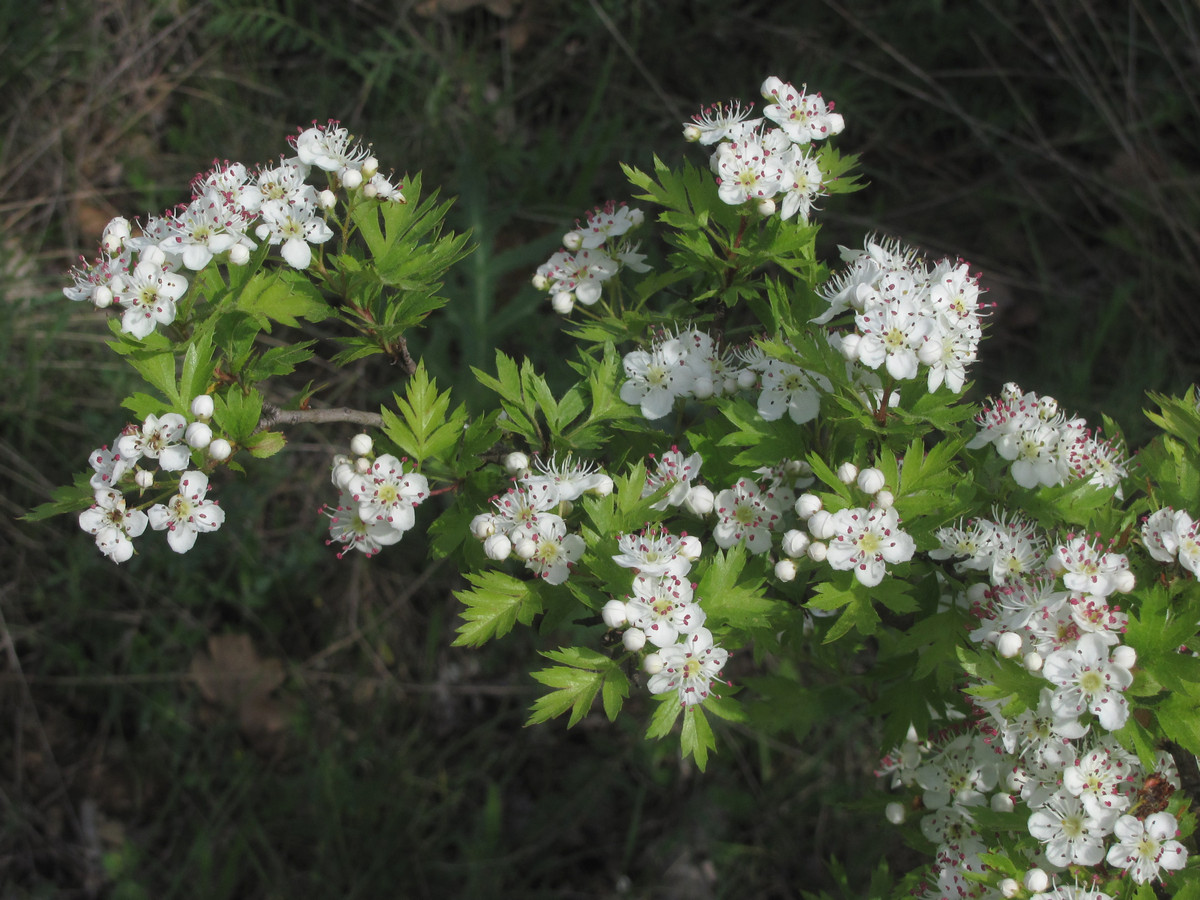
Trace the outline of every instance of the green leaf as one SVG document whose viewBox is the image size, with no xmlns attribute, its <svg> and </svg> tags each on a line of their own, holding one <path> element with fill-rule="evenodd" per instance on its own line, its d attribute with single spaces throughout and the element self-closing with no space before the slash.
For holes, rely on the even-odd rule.
<svg viewBox="0 0 1200 900">
<path fill-rule="evenodd" d="M 214 411 L 213 418 L 221 430 L 227 434 L 234 443 L 245 445 L 250 442 L 261 418 L 263 401 L 262 395 L 255 389 L 246 394 L 233 388 L 222 395 L 214 395 Z"/>
<path fill-rule="evenodd" d="M 684 757 L 692 756 L 701 772 L 706 768 L 709 750 L 715 750 L 715 738 L 701 706 L 693 704 L 686 707 L 681 734 L 681 749 Z"/>
<path fill-rule="evenodd" d="M 543 608 L 541 599 L 530 582 L 522 581 L 499 571 L 491 570 L 482 574 L 468 573 L 465 578 L 473 585 L 472 589 L 454 592 L 454 596 L 467 607 L 462 613 L 464 622 L 458 629 L 452 646 L 480 646 L 493 638 L 500 637 L 512 630 L 517 621 L 528 625 Z"/>
<path fill-rule="evenodd" d="M 658 697 L 658 706 L 652 717 L 646 733 L 646 738 L 660 739 L 670 734 L 675 722 L 683 708 L 676 691 L 671 691 Z"/>
<path fill-rule="evenodd" d="M 286 437 L 280 432 L 270 431 L 256 432 L 244 446 L 257 458 L 267 458 L 274 455 L 282 450 L 286 444 Z"/>
<path fill-rule="evenodd" d="M 33 522 L 40 521 L 58 515 L 68 513 L 77 513 L 92 506 L 95 501 L 95 491 L 90 484 L 90 475 L 86 473 L 76 473 L 73 485 L 55 488 L 52 492 L 50 501 L 39 505 L 20 517 L 22 521 Z"/>
<path fill-rule="evenodd" d="M 384 433 L 409 456 L 420 463 L 429 458 L 445 455 L 461 438 L 467 418 L 465 408 L 461 405 L 448 415 L 450 391 L 438 393 L 435 380 L 429 378 L 422 361 L 409 379 L 404 398 L 393 393 L 394 403 L 401 413 L 399 417 L 387 408 L 381 409 Z"/>
<path fill-rule="evenodd" d="M 541 683 L 553 688 L 552 692 L 537 699 L 533 705 L 527 725 L 539 724 L 571 710 L 568 728 L 573 727 L 586 715 L 604 680 L 604 674 L 600 672 L 559 666 L 533 672 L 532 676 Z"/>
<path fill-rule="evenodd" d="M 269 331 L 271 321 L 290 327 L 297 327 L 301 318 L 316 323 L 333 316 L 333 312 L 307 274 L 290 269 L 256 273 L 236 297 L 234 309 L 254 317 L 261 327 Z"/>
<path fill-rule="evenodd" d="M 769 599 L 762 594 L 763 579 L 759 577 L 742 578 L 748 558 L 748 550 L 740 543 L 724 551 L 717 550 L 711 557 L 711 562 L 700 579 L 695 593 L 711 620 L 724 623 L 732 627 L 746 629 L 771 627 L 773 613 L 782 608 L 780 601 Z"/>
</svg>

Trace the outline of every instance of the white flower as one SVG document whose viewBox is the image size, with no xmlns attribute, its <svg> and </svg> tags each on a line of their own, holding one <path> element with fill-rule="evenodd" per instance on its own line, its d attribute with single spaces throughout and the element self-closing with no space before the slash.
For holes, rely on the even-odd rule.
<svg viewBox="0 0 1200 900">
<path fill-rule="evenodd" d="M 693 633 L 704 624 L 706 615 L 694 599 L 691 585 L 679 577 L 670 574 L 652 575 L 639 574 L 634 580 L 633 587 L 634 594 L 624 606 L 629 623 L 645 632 L 648 639 L 654 646 L 662 648 L 674 644 L 680 635 Z"/>
<path fill-rule="evenodd" d="M 285 261 L 294 268 L 302 270 L 308 267 L 312 258 L 311 244 L 319 244 L 328 241 L 334 234 L 318 213 L 314 202 L 291 203 L 279 200 L 271 200 L 262 203 L 261 214 L 262 222 L 257 229 L 258 236 L 273 245 L 281 245 L 280 252 Z"/>
<path fill-rule="evenodd" d="M 1121 816 L 1116 822 L 1114 833 L 1120 842 L 1109 849 L 1107 856 L 1107 864 L 1128 870 L 1131 877 L 1136 883 L 1142 884 L 1162 877 L 1159 873 L 1160 868 L 1170 871 L 1181 869 L 1187 861 L 1187 850 L 1174 838 L 1178 829 L 1177 821 L 1171 814 L 1160 812 L 1151 815 L 1143 822 L 1130 815 Z"/>
<path fill-rule="evenodd" d="M 1082 636 L 1072 648 L 1056 651 L 1046 658 L 1042 671 L 1043 676 L 1058 686 L 1053 695 L 1050 705 L 1056 714 L 1077 718 L 1086 710 L 1097 716 L 1102 727 L 1110 731 L 1116 730 L 1124 725 L 1128 717 L 1128 706 L 1122 692 L 1132 684 L 1133 677 L 1129 670 L 1119 666 L 1109 660 L 1109 646 L 1099 634 L 1089 633 Z"/>
<path fill-rule="evenodd" d="M 80 528 L 95 536 L 96 546 L 107 556 L 118 564 L 131 558 L 133 551 L 131 538 L 140 536 L 144 531 L 148 521 L 147 515 L 139 510 L 128 510 L 123 496 L 116 490 L 102 489 L 95 492 L 95 505 L 79 514 Z"/>
<path fill-rule="evenodd" d="M 880 584 L 886 571 L 886 563 L 896 564 L 910 560 L 916 548 L 913 539 L 899 528 L 899 518 L 893 507 L 883 509 L 876 507 L 870 510 L 859 508 L 844 509 L 833 514 L 831 522 L 833 535 L 828 544 L 827 562 L 836 570 L 853 570 L 857 579 L 865 586 L 871 587 Z"/>
<path fill-rule="evenodd" d="M 685 706 L 702 703 L 709 695 L 712 680 L 718 677 L 728 657 L 728 651 L 713 644 L 713 637 L 708 629 L 701 627 L 687 637 L 683 643 L 665 647 L 657 652 L 664 667 L 649 679 L 648 688 L 654 695 L 674 690 L 678 691 L 680 703 Z"/>
<path fill-rule="evenodd" d="M 838 134 L 845 128 L 842 115 L 834 112 L 832 103 L 827 106 L 819 93 L 811 95 L 805 93 L 806 85 L 797 90 L 791 85 L 771 75 L 762 83 L 761 92 L 764 99 L 775 101 L 763 108 L 764 116 L 780 125 L 790 139 L 798 144 L 805 144 Z"/>
<path fill-rule="evenodd" d="M 695 378 L 694 373 L 685 363 L 685 348 L 678 339 L 669 339 L 653 346 L 650 351 L 636 350 L 625 355 L 623 365 L 627 381 L 622 384 L 619 395 L 623 402 L 640 406 L 643 416 L 648 419 L 661 418 L 670 412 L 677 397 L 686 396 L 691 392 Z"/>
<path fill-rule="evenodd" d="M 766 552 L 771 546 L 771 531 L 780 518 L 781 508 L 771 492 L 764 492 L 753 482 L 741 478 L 732 488 L 723 490 L 716 495 L 714 505 L 719 520 L 713 531 L 714 540 L 722 548 L 728 548 L 744 539 L 748 549 L 755 554 Z"/>
<path fill-rule="evenodd" d="M 831 384 L 824 376 L 806 371 L 794 365 L 770 358 L 763 367 L 762 380 L 763 389 L 757 404 L 759 414 L 764 420 L 773 421 L 780 419 L 786 412 L 794 423 L 803 424 L 815 419 L 819 412 L 822 393 L 831 390 Z"/>
<path fill-rule="evenodd" d="M 664 510 L 671 506 L 679 506 L 686 501 L 693 487 L 692 482 L 699 472 L 702 462 L 701 454 L 695 453 L 686 457 L 673 445 L 670 450 L 662 454 L 659 458 L 655 470 L 647 473 L 642 493 L 644 498 L 669 485 L 668 493 L 650 508 Z"/>
<path fill-rule="evenodd" d="M 681 578 L 690 571 L 692 562 L 685 554 L 682 539 L 668 532 L 660 526 L 653 526 L 640 533 L 619 536 L 618 547 L 621 553 L 612 557 L 619 566 L 636 570 L 641 574 L 649 576 L 672 575 Z"/>
<path fill-rule="evenodd" d="M 209 485 L 207 475 L 198 471 L 185 471 L 180 478 L 178 494 L 169 501 L 167 505 L 155 504 L 148 512 L 149 523 L 154 530 L 168 530 L 167 542 L 176 553 L 186 553 L 194 544 L 198 533 L 215 531 L 224 523 L 225 513 L 214 501 L 204 499 Z"/>
<path fill-rule="evenodd" d="M 1087 810 L 1078 798 L 1059 794 L 1029 816 L 1028 827 L 1030 834 L 1044 844 L 1047 860 L 1054 865 L 1063 867 L 1074 864 L 1090 866 L 1098 864 L 1105 856 L 1103 837 L 1110 833 L 1117 812 L 1099 809 Z"/>
<path fill-rule="evenodd" d="M 183 277 L 169 272 L 166 267 L 164 254 L 158 248 L 150 248 L 141 253 L 141 260 L 120 286 L 120 290 L 114 292 L 116 301 L 126 308 L 122 318 L 122 331 L 143 339 L 154 331 L 157 324 L 170 324 L 176 317 L 176 301 L 185 293 L 188 283 Z"/>
<path fill-rule="evenodd" d="M 750 118 L 754 105 L 744 108 L 738 100 L 727 103 L 716 103 L 706 108 L 693 117 L 692 123 L 684 123 L 684 136 L 687 141 L 698 142 L 702 145 L 710 145 L 726 139 L 738 140 L 743 135 L 751 133 L 762 120 Z"/>
<path fill-rule="evenodd" d="M 358 504 L 359 515 L 364 521 L 385 524 L 401 532 L 411 529 L 415 523 L 415 508 L 428 497 L 429 487 L 426 477 L 416 472 L 405 472 L 403 463 L 392 454 L 384 454 L 375 460 L 367 474 L 350 482 L 351 493 Z"/>
<path fill-rule="evenodd" d="M 139 431 L 133 426 L 116 441 L 115 448 L 123 458 L 132 464 L 143 458 L 156 459 L 163 471 L 181 471 L 190 463 L 192 449 L 182 442 L 186 433 L 186 419 L 177 413 L 169 413 L 159 417 L 149 414 Z"/>
<path fill-rule="evenodd" d="M 382 547 L 397 543 L 403 537 L 403 532 L 393 528 L 385 522 L 364 521 L 359 514 L 359 503 L 348 493 L 342 490 L 337 506 L 332 508 L 327 505 L 320 511 L 330 519 L 330 539 L 326 541 L 327 545 L 338 543 L 347 545 L 336 553 L 339 559 L 352 549 L 356 549 L 371 557 L 378 553 Z"/>
<path fill-rule="evenodd" d="M 569 577 L 571 565 L 578 560 L 586 548 L 584 540 L 578 535 L 568 533 L 565 523 L 560 517 L 548 514 L 539 517 L 536 527 L 524 533 L 535 544 L 534 551 L 526 560 L 526 566 L 551 585 L 562 584 Z"/>
<path fill-rule="evenodd" d="M 728 205 L 740 205 L 750 200 L 768 199 L 778 193 L 782 185 L 783 171 L 778 159 L 771 154 L 755 136 L 744 136 L 735 141 L 720 144 L 714 157 L 720 199 Z"/>
</svg>

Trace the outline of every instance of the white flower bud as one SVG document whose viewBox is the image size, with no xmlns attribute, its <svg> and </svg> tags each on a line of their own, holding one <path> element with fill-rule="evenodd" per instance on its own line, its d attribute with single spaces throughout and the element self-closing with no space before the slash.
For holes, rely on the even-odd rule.
<svg viewBox="0 0 1200 900">
<path fill-rule="evenodd" d="M 641 650 L 646 645 L 646 635 L 641 629 L 635 628 L 629 628 L 622 634 L 622 642 L 626 650 L 633 652 Z"/>
<path fill-rule="evenodd" d="M 742 389 L 750 389 L 754 388 L 758 380 L 758 375 L 753 369 L 742 369 L 737 376 L 738 387 Z"/>
<path fill-rule="evenodd" d="M 1137 654 L 1134 648 L 1127 645 L 1119 645 L 1113 649 L 1110 659 L 1111 663 L 1121 668 L 1127 669 L 1131 669 L 1136 665 L 1137 659 Z"/>
<path fill-rule="evenodd" d="M 565 291 L 554 293 L 551 299 L 552 308 L 557 314 L 566 315 L 572 311 L 575 304 L 575 296 L 573 292 Z"/>
<path fill-rule="evenodd" d="M 1004 793 L 997 793 L 991 796 L 990 803 L 991 809 L 996 812 L 1011 812 L 1015 807 L 1015 802 L 1011 795 Z"/>
<path fill-rule="evenodd" d="M 986 595 L 989 589 L 989 585 L 984 582 L 976 582 L 969 586 L 966 591 L 966 597 L 970 605 L 975 606 L 982 605 L 986 599 Z"/>
<path fill-rule="evenodd" d="M 795 505 L 795 510 L 798 516 L 803 520 L 807 520 L 815 513 L 819 511 L 823 508 L 823 504 L 821 500 L 817 495 L 809 493 L 803 493 L 797 499 Z"/>
<path fill-rule="evenodd" d="M 693 485 L 689 490 L 683 503 L 684 507 L 692 513 L 699 516 L 705 516 L 712 512 L 715 504 L 715 497 L 710 488 L 704 485 Z"/>
<path fill-rule="evenodd" d="M 1001 895 L 1008 900 L 1017 896 L 1021 891 L 1021 884 L 1012 878 L 1006 878 L 1001 880 L 998 886 Z"/>
<path fill-rule="evenodd" d="M 809 546 L 807 550 L 807 555 L 812 561 L 820 563 L 826 559 L 828 547 L 825 543 L 818 541 L 813 541 Z"/>
<path fill-rule="evenodd" d="M 895 499 L 893 493 L 887 490 L 881 490 L 875 493 L 874 501 L 877 506 L 882 509 L 886 509 L 890 508 L 894 505 Z"/>
<path fill-rule="evenodd" d="M 839 348 L 841 353 L 846 360 L 852 362 L 857 361 L 859 354 L 859 348 L 861 340 L 861 336 L 857 334 L 849 334 L 842 337 Z"/>
<path fill-rule="evenodd" d="M 593 495 L 599 497 L 609 496 L 613 491 L 615 486 L 612 478 L 606 474 L 597 477 L 595 482 L 588 492 Z"/>
<path fill-rule="evenodd" d="M 778 561 L 775 566 L 774 571 L 777 578 L 783 582 L 790 582 L 795 579 L 798 571 L 795 562 L 791 559 L 784 559 Z"/>
<path fill-rule="evenodd" d="M 643 669 L 647 674 L 652 675 L 658 674 L 664 668 L 664 661 L 660 654 L 653 652 L 645 657 L 642 664 Z"/>
<path fill-rule="evenodd" d="M 213 438 L 212 430 L 209 425 L 203 422 L 198 421 L 188 424 L 184 437 L 186 444 L 194 449 L 203 449 L 209 446 Z"/>
<path fill-rule="evenodd" d="M 469 526 L 472 535 L 477 539 L 482 541 L 496 533 L 496 515 L 492 513 L 480 513 L 473 518 Z"/>
<path fill-rule="evenodd" d="M 1023 665 L 1030 673 L 1035 673 L 1041 670 L 1044 661 L 1041 655 L 1035 651 L 1032 651 L 1023 657 Z"/>
<path fill-rule="evenodd" d="M 812 537 L 818 540 L 827 540 L 834 535 L 835 529 L 832 521 L 833 517 L 827 510 L 821 509 L 814 513 L 807 521 L 807 526 Z"/>
<path fill-rule="evenodd" d="M 686 142 L 693 143 L 698 141 L 702 135 L 702 131 L 698 126 L 689 124 L 685 126 L 683 130 L 683 138 Z"/>
<path fill-rule="evenodd" d="M 695 379 L 692 388 L 692 393 L 695 398 L 699 400 L 703 400 L 711 398 L 715 392 L 714 384 L 711 379 L 705 376 L 702 376 Z"/>
<path fill-rule="evenodd" d="M 539 291 L 544 291 L 548 289 L 550 282 L 548 278 L 543 274 L 539 273 L 534 275 L 532 282 L 532 286 Z"/>
<path fill-rule="evenodd" d="M 838 478 L 842 483 L 847 485 L 855 483 L 859 472 L 858 468 L 853 462 L 844 462 L 838 468 L 836 473 Z"/>
<path fill-rule="evenodd" d="M 106 285 L 100 285 L 93 291 L 92 298 L 92 302 L 95 307 L 99 309 L 105 309 L 112 305 L 114 298 L 112 291 Z"/>
<path fill-rule="evenodd" d="M 153 471 L 145 469 L 138 469 L 135 475 L 135 482 L 140 489 L 145 490 L 153 486 L 154 480 L 154 475 Z"/>
<path fill-rule="evenodd" d="M 334 485 L 341 491 L 349 491 L 350 486 L 354 479 L 358 477 L 352 465 L 347 461 L 333 466 L 331 473 L 331 479 Z"/>
<path fill-rule="evenodd" d="M 360 170 L 354 169 L 344 169 L 341 175 L 341 180 L 344 187 L 349 190 L 353 190 L 359 187 L 363 181 L 363 176 Z"/>
<path fill-rule="evenodd" d="M 776 210 L 776 205 L 773 199 L 765 198 L 758 201 L 756 205 L 756 210 L 763 218 L 768 217 L 774 214 Z"/>
<path fill-rule="evenodd" d="M 362 177 L 369 179 L 374 177 L 379 172 L 379 161 L 373 156 L 368 156 L 362 161 L 361 168 Z"/>
<path fill-rule="evenodd" d="M 513 550 L 517 557 L 523 560 L 529 560 L 536 554 L 537 548 L 536 542 L 527 537 L 522 537 L 517 540 L 513 546 Z"/>
<path fill-rule="evenodd" d="M 1045 871 L 1039 868 L 1032 868 L 1024 875 L 1024 884 L 1027 889 L 1034 892 L 1042 892 L 1048 889 L 1050 882 L 1049 877 Z"/>
<path fill-rule="evenodd" d="M 1005 632 L 999 636 L 996 642 L 996 649 L 999 656 L 1006 659 L 1012 659 L 1021 653 L 1023 644 L 1021 636 L 1013 632 Z"/>
<path fill-rule="evenodd" d="M 877 468 L 871 467 L 867 467 L 858 472 L 856 482 L 860 490 L 867 494 L 874 495 L 884 488 L 885 484 L 885 477 L 882 471 Z"/>
<path fill-rule="evenodd" d="M 371 453 L 373 446 L 373 441 L 370 435 L 365 433 L 361 433 L 354 436 L 350 443 L 350 449 L 352 454 L 356 456 L 365 456 Z"/>
<path fill-rule="evenodd" d="M 797 529 L 792 529 L 785 532 L 782 541 L 782 551 L 787 557 L 795 559 L 805 555 L 811 540 L 808 534 Z"/>
<path fill-rule="evenodd" d="M 236 243 L 229 251 L 229 263 L 236 266 L 244 266 L 250 261 L 250 249 L 242 243 Z"/>
<path fill-rule="evenodd" d="M 626 602 L 618 599 L 611 599 L 604 606 L 601 613 L 605 625 L 610 628 L 616 628 L 624 626 L 628 621 Z"/>
<path fill-rule="evenodd" d="M 702 554 L 702 545 L 700 540 L 693 535 L 686 535 L 681 538 L 680 543 L 680 555 L 692 562 L 697 561 Z"/>
<path fill-rule="evenodd" d="M 212 416 L 214 409 L 214 402 L 212 396 L 207 394 L 200 394 L 193 399 L 190 406 L 191 415 L 195 418 L 202 421 L 206 421 Z"/>
<path fill-rule="evenodd" d="M 101 246 L 105 252 L 114 255 L 119 253 L 124 247 L 131 235 L 130 223 L 126 218 L 118 216 L 109 221 L 105 227 L 102 235 Z"/>
<path fill-rule="evenodd" d="M 900 825 L 907 819 L 907 812 L 905 808 L 901 803 L 895 802 L 890 802 L 885 808 L 885 816 L 888 822 L 894 825 Z"/>
<path fill-rule="evenodd" d="M 941 339 L 937 337 L 931 337 L 923 341 L 917 352 L 917 357 L 920 363 L 930 367 L 943 358 L 943 343 Z"/>
<path fill-rule="evenodd" d="M 508 558 L 512 550 L 512 544 L 510 540 L 506 535 L 497 533 L 489 536 L 484 540 L 483 548 L 486 556 L 490 559 L 500 561 Z"/>
<path fill-rule="evenodd" d="M 232 454 L 232 448 L 229 442 L 222 438 L 216 438 L 207 447 L 208 456 L 215 461 L 223 461 L 229 458 Z"/>
<path fill-rule="evenodd" d="M 1130 593 L 1134 588 L 1136 584 L 1136 579 L 1134 573 L 1128 569 L 1119 569 L 1112 577 L 1114 589 L 1117 593 L 1126 594 Z"/>
<path fill-rule="evenodd" d="M 576 231 L 571 231 L 564 234 L 562 241 L 564 248 L 571 252 L 576 252 L 581 248 L 583 239 L 581 234 Z"/>
<path fill-rule="evenodd" d="M 372 465 L 372 461 L 364 457 L 359 457 L 354 460 L 354 467 L 356 472 L 360 475 L 366 475 L 371 471 Z"/>
<path fill-rule="evenodd" d="M 504 466 L 507 473 L 511 475 L 516 476 L 524 472 L 529 469 L 530 461 L 528 455 L 519 451 L 508 453 L 504 460 Z"/>
</svg>

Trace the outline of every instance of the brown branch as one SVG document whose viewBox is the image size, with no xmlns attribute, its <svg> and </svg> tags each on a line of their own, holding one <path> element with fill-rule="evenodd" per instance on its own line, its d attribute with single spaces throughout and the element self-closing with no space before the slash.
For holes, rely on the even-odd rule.
<svg viewBox="0 0 1200 900">
<path fill-rule="evenodd" d="M 377 413 L 343 407 L 337 408 L 290 410 L 286 410 L 264 403 L 262 416 L 255 431 L 265 430 L 275 426 L 285 426 L 303 424 L 314 424 L 321 425 L 335 423 L 349 423 L 365 427 L 381 428 L 383 424 L 382 416 Z"/>
</svg>

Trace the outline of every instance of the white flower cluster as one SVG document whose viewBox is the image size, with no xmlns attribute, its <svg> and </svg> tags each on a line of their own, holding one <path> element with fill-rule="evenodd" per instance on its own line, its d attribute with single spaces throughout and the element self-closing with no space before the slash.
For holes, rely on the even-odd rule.
<svg viewBox="0 0 1200 900">
<path fill-rule="evenodd" d="M 1169 564 L 1177 561 L 1189 572 L 1200 577 L 1200 524 L 1185 511 L 1176 511 L 1168 507 L 1157 511 L 1145 519 L 1142 529 L 1143 544 L 1151 557 L 1160 563 Z"/>
<path fill-rule="evenodd" d="M 651 676 L 646 687 L 654 694 L 676 692 L 681 705 L 687 706 L 701 703 L 710 695 L 712 681 L 718 677 L 728 658 L 728 652 L 715 644 L 711 632 L 704 626 L 706 615 L 687 577 L 693 563 L 701 555 L 701 543 L 694 537 L 673 535 L 660 526 L 652 526 L 639 533 L 619 536 L 618 548 L 621 552 L 613 557 L 619 565 L 634 570 L 631 594 L 624 600 L 614 599 L 605 604 L 602 615 L 609 628 L 625 628 L 622 638 L 625 648 L 632 652 L 640 651 L 648 642 L 657 648 L 643 659 L 643 668 Z"/>
<path fill-rule="evenodd" d="M 831 388 L 830 382 L 823 376 L 765 355 L 753 342 L 735 352 L 721 350 L 710 334 L 688 326 L 675 333 L 668 331 L 652 342 L 649 348 L 630 351 L 622 358 L 626 379 L 620 388 L 620 397 L 626 403 L 639 406 L 646 419 L 658 419 L 668 414 L 679 398 L 705 400 L 718 396 L 731 396 L 742 390 L 758 390 L 757 409 L 766 421 L 775 421 L 786 415 L 797 424 L 803 424 L 817 417 L 822 394 Z"/>
<path fill-rule="evenodd" d="M 826 193 L 825 175 L 813 150 L 814 143 L 842 132 L 845 121 L 819 94 L 807 94 L 804 85 L 799 90 L 771 75 L 761 85 L 761 96 L 769 102 L 763 109 L 763 118 L 750 118 L 753 106 L 744 108 L 738 103 L 713 105 L 684 125 L 685 140 L 716 146 L 709 163 L 717 178 L 719 199 L 730 205 L 753 204 L 759 213 L 768 217 L 778 209 L 783 220 L 795 216 L 807 223 L 816 199 Z M 765 126 L 764 118 L 778 126 Z"/>
<path fill-rule="evenodd" d="M 1008 383 L 976 419 L 981 429 L 967 446 L 975 449 L 992 443 L 1001 457 L 1011 462 L 1011 475 L 1018 485 L 1027 488 L 1060 485 L 1071 479 L 1082 479 L 1101 487 L 1118 487 L 1127 474 L 1126 461 L 1122 448 L 1115 442 L 1096 440 L 1082 418 L 1069 418 L 1059 410 L 1057 400 L 1021 390 L 1015 383 Z"/>
<path fill-rule="evenodd" d="M 943 528 L 936 534 L 942 546 L 932 557 L 957 560 L 957 570 L 986 572 L 987 582 L 973 585 L 963 598 L 979 621 L 970 639 L 1046 679 L 1036 708 L 1006 715 L 1011 697 L 974 699 L 983 716 L 973 721 L 975 733 L 963 733 L 935 748 L 920 746 L 915 735 L 885 762 L 884 771 L 893 773 L 893 786 L 917 786 L 928 813 L 921 820 L 922 833 L 937 846 L 937 897 L 995 896 L 967 875 L 985 872 L 981 857 L 988 849 L 973 825 L 972 809 L 988 805 L 996 811 L 1011 811 L 1021 802 L 1028 811 L 1027 830 L 1040 843 L 1040 853 L 1029 862 L 1059 872 L 1074 866 L 1107 865 L 1127 870 L 1135 882 L 1144 883 L 1183 866 L 1188 854 L 1176 838 L 1177 820 L 1163 809 L 1179 782 L 1170 754 L 1161 753 L 1150 771 L 1109 734 L 1127 723 L 1130 711 L 1123 692 L 1132 684 L 1136 653 L 1119 642 L 1128 617 L 1112 599 L 1134 589 L 1134 578 L 1127 558 L 1084 536 L 1070 535 L 1051 546 L 1032 524 L 1018 517 L 1000 517 Z M 1046 893 L 1050 880 L 1041 868 L 1032 868 L 1025 887 L 1045 897 L 1073 897 L 1066 886 Z M 1001 896 L 1017 896 L 1018 884 L 1001 885 Z"/>
<path fill-rule="evenodd" d="M 845 508 L 832 512 L 824 508 L 822 498 L 808 492 L 797 498 L 794 507 L 797 515 L 806 525 L 808 534 L 796 529 L 786 531 L 783 541 L 784 558 L 776 565 L 776 575 L 786 582 L 792 580 L 796 573 L 795 559 L 806 557 L 812 561 L 828 563 L 834 570 L 853 571 L 855 577 L 863 586 L 874 587 L 881 582 L 887 571 L 887 566 L 907 562 L 915 553 L 915 543 L 910 535 L 902 530 L 891 491 L 887 489 L 883 472 L 873 467 L 859 469 L 853 463 L 845 462 L 836 469 L 839 480 L 848 485 L 854 485 L 871 499 L 868 507 Z"/>
<path fill-rule="evenodd" d="M 121 331 L 145 339 L 159 325 L 171 325 L 189 282 L 179 270 L 200 271 L 217 258 L 235 266 L 247 263 L 259 240 L 278 247 L 284 261 L 295 269 L 306 269 L 312 260 L 312 245 L 324 243 L 334 235 L 325 221 L 325 212 L 336 203 L 336 196 L 328 188 L 321 190 L 306 181 L 314 166 L 332 175 L 331 186 L 361 190 L 364 196 L 403 203 L 403 196 L 378 169 L 378 162 L 336 122 L 312 127 L 295 137 L 296 156 L 250 171 L 242 163 L 223 162 L 192 181 L 192 200 L 173 212 L 148 217 L 137 236 L 128 220 L 118 217 L 110 222 L 103 233 L 100 256 L 91 263 L 83 262 L 70 273 L 73 284 L 63 289 L 68 299 L 91 302 L 96 308 L 123 307 Z"/>
<path fill-rule="evenodd" d="M 89 482 L 94 491 L 94 505 L 79 515 L 80 528 L 94 536 L 98 549 L 116 563 L 126 562 L 134 553 L 132 539 L 141 536 L 148 523 L 153 530 L 165 530 L 170 547 L 181 554 L 191 549 L 198 533 L 216 530 L 224 522 L 224 511 L 206 497 L 208 476 L 197 470 L 184 471 L 192 462 L 193 451 L 205 451 L 208 458 L 217 462 L 228 458 L 233 449 L 225 438 L 214 439 L 208 422 L 214 409 L 211 396 L 201 395 L 192 402 L 191 411 L 196 420 L 189 424 L 184 416 L 174 413 L 148 416 L 141 425 L 130 424 L 118 435 L 111 449 L 106 445 L 93 451 L 88 459 L 94 471 Z M 147 511 L 128 507 L 123 490 L 136 488 L 141 495 L 154 486 L 153 464 L 166 473 L 181 472 L 177 494 L 166 503 L 155 503 Z"/>
<path fill-rule="evenodd" d="M 813 321 L 821 325 L 848 311 L 853 313 L 854 330 L 838 336 L 838 347 L 847 359 L 873 370 L 883 368 L 896 380 L 916 379 L 924 367 L 930 392 L 944 384 L 957 394 L 963 389 L 967 367 L 976 359 L 978 345 L 982 337 L 978 277 L 970 274 L 967 262 L 945 258 L 931 265 L 912 248 L 868 236 L 862 250 L 840 249 L 846 268 L 820 291 L 830 307 Z"/>
<path fill-rule="evenodd" d="M 352 440 L 351 448 L 354 458 L 343 455 L 334 456 L 331 468 L 331 481 L 340 492 L 336 507 L 327 505 L 320 511 L 330 519 L 328 545 L 344 544 L 337 556 L 342 559 L 352 548 L 373 557 L 384 547 L 397 543 L 415 524 L 415 509 L 428 498 L 430 491 L 426 477 L 415 471 L 405 471 L 405 462 L 388 453 L 372 458 L 373 442 L 367 434 L 359 434 Z"/>
<path fill-rule="evenodd" d="M 560 461 L 555 454 L 548 460 L 535 459 L 536 469 L 529 469 L 529 458 L 524 453 L 512 453 L 505 464 L 516 477 L 516 485 L 491 501 L 495 511 L 476 515 L 470 525 L 471 533 L 482 542 L 486 555 L 492 560 L 505 560 L 512 554 L 525 562 L 526 567 L 550 584 L 556 585 L 567 581 L 573 565 L 582 555 L 587 546 L 581 536 L 569 532 L 563 516 L 571 509 L 571 504 L 586 492 L 602 496 L 612 493 L 613 480 L 590 463 L 576 460 L 569 454 Z"/>
<path fill-rule="evenodd" d="M 554 310 L 563 315 L 570 313 L 577 302 L 587 306 L 595 304 L 601 297 L 604 282 L 613 277 L 624 267 L 641 274 L 650 270 L 636 244 L 624 236 L 645 221 L 641 210 L 610 201 L 587 214 L 585 221 L 563 236 L 564 249 L 555 252 L 549 260 L 538 268 L 533 279 L 534 288 L 550 293 Z"/>
</svg>

